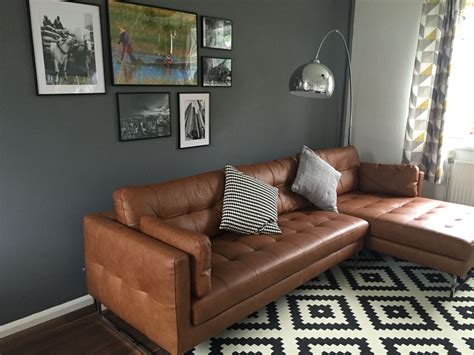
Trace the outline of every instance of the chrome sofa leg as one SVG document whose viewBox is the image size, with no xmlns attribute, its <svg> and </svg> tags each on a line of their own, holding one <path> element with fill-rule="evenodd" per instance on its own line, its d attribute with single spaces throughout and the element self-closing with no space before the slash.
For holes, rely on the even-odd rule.
<svg viewBox="0 0 474 355">
<path fill-rule="evenodd" d="M 102 317 L 102 305 L 99 300 L 95 299 L 94 300 L 94 305 L 96 312 L 99 317 Z"/>
<path fill-rule="evenodd" d="M 100 301 L 94 298 L 94 304 L 96 311 L 96 313 L 101 323 L 120 337 L 128 343 L 137 348 L 141 352 L 146 355 L 151 355 L 156 354 L 151 350 L 144 344 L 130 334 L 124 329 L 117 324 L 105 317 L 102 311 L 102 305 Z"/>
<path fill-rule="evenodd" d="M 453 298 L 456 291 L 459 288 L 458 283 L 458 277 L 456 275 L 452 275 L 452 283 L 450 295 L 451 300 Z"/>
<path fill-rule="evenodd" d="M 355 256 L 354 257 L 353 267 L 354 271 L 357 271 L 358 269 L 359 253 L 360 252 L 356 252 Z"/>
<path fill-rule="evenodd" d="M 474 271 L 471 270 L 464 278 L 460 278 L 455 275 L 452 275 L 453 279 L 452 278 L 452 283 L 450 296 L 451 300 L 454 296 L 455 292 L 459 290 L 474 274 Z"/>
</svg>

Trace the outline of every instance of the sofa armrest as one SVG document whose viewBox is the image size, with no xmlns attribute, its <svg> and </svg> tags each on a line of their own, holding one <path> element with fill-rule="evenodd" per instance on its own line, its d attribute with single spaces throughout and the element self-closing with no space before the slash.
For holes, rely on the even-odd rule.
<svg viewBox="0 0 474 355">
<path fill-rule="evenodd" d="M 379 164 L 362 162 L 359 168 L 359 191 L 367 193 L 374 193 L 401 196 L 414 197 L 418 195 L 419 181 L 420 176 L 418 167 L 416 165 L 406 164 Z"/>
<path fill-rule="evenodd" d="M 189 256 L 185 253 L 102 215 L 91 215 L 83 218 L 86 277 L 88 291 L 95 298 L 99 300 L 114 313 L 171 353 L 175 354 L 182 350 L 178 340 L 178 334 L 190 324 L 191 312 L 190 267 Z"/>
<path fill-rule="evenodd" d="M 140 227 L 141 232 L 159 240 L 191 255 L 191 278 L 193 294 L 197 297 L 203 297 L 211 291 L 211 244 L 208 236 L 201 233 L 191 231 L 171 225 L 158 218 L 149 216 L 145 216 L 141 218 Z"/>
</svg>

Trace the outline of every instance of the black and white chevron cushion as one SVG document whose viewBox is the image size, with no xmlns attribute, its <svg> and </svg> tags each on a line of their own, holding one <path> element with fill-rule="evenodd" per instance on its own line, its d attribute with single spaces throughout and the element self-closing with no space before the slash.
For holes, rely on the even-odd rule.
<svg viewBox="0 0 474 355">
<path fill-rule="evenodd" d="M 220 229 L 230 231 L 241 234 L 280 234 L 281 232 L 277 224 L 278 214 L 277 209 L 278 189 L 243 173 L 228 164 L 225 168 L 225 186 L 222 217 Z"/>
</svg>

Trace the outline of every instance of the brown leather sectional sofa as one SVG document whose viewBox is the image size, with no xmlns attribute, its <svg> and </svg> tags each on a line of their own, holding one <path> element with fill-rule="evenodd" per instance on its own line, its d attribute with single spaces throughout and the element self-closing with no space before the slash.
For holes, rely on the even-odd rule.
<svg viewBox="0 0 474 355">
<path fill-rule="evenodd" d="M 88 290 L 93 297 L 104 304 L 112 311 L 172 354 L 184 352 L 270 302 L 360 251 L 363 246 L 462 277 L 474 264 L 474 235 L 467 224 L 472 228 L 473 208 L 419 197 L 423 179 L 416 167 L 384 166 L 360 163 L 356 148 L 350 147 L 316 151 L 320 156 L 343 174 L 337 190 L 339 213 L 317 210 L 304 198 L 292 192 L 290 187 L 296 174 L 299 158 L 291 157 L 264 163 L 237 167 L 241 171 L 279 188 L 279 223 L 282 235 L 240 235 L 219 231 L 224 185 L 224 171 L 216 171 L 154 185 L 121 188 L 113 193 L 115 211 L 87 216 L 84 220 L 85 252 Z"/>
</svg>

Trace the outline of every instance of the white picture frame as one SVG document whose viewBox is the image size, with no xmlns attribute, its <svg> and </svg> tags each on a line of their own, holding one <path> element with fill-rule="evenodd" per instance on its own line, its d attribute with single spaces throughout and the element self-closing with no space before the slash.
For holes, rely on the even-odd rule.
<svg viewBox="0 0 474 355">
<path fill-rule="evenodd" d="M 91 94 L 102 94 L 106 92 L 105 83 L 101 29 L 101 21 L 100 6 L 88 4 L 45 0 L 29 0 L 30 22 L 35 65 L 37 90 L 38 95 Z"/>
<path fill-rule="evenodd" d="M 210 93 L 178 93 L 179 109 L 179 148 L 182 149 L 210 145 Z"/>
</svg>

